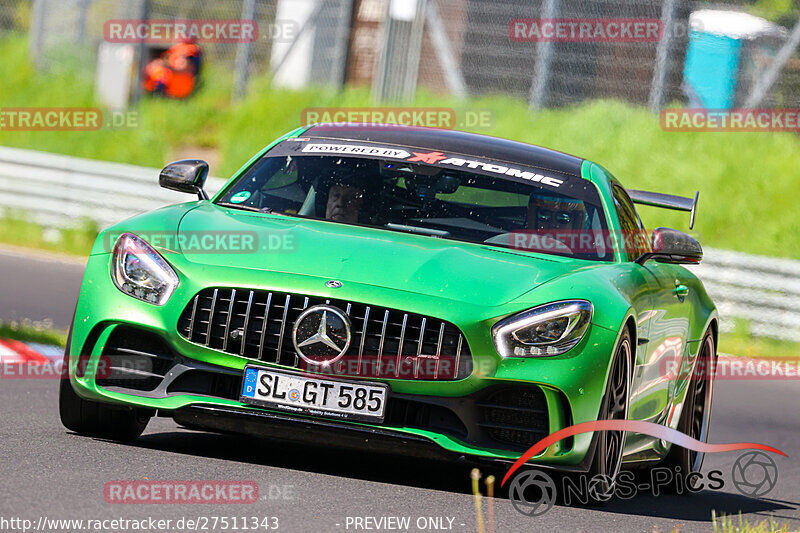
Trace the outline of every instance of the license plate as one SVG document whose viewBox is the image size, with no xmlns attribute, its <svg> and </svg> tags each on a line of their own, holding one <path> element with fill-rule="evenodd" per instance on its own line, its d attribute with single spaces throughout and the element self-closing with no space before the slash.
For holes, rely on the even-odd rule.
<svg viewBox="0 0 800 533">
<path fill-rule="evenodd" d="M 245 369 L 241 399 L 243 403 L 276 409 L 301 414 L 309 414 L 337 419 L 376 422 L 383 422 L 389 386 L 383 384 L 323 379 L 290 372 L 247 366 Z"/>
</svg>

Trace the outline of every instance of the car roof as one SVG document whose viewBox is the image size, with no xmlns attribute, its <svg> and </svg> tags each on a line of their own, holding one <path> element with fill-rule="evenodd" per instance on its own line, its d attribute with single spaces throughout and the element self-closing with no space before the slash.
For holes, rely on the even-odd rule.
<svg viewBox="0 0 800 533">
<path fill-rule="evenodd" d="M 449 152 L 500 161 L 513 162 L 532 167 L 557 171 L 569 175 L 580 177 L 583 159 L 567 154 L 535 145 L 484 135 L 453 130 L 410 126 L 388 125 L 319 124 L 312 126 L 301 135 L 317 138 L 360 141 L 390 144 L 433 151 Z"/>
</svg>

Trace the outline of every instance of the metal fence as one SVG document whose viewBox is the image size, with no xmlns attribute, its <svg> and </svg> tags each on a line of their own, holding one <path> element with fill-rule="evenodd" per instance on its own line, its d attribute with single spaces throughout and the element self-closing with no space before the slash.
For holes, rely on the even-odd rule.
<svg viewBox="0 0 800 533">
<path fill-rule="evenodd" d="M 158 169 L 95 161 L 32 151 L 0 147 L 0 212 L 9 210 L 23 213 L 44 226 L 61 228 L 76 224 L 83 218 L 92 218 L 101 228 L 116 223 L 136 214 L 170 204 L 189 200 L 190 196 L 160 188 L 157 183 Z M 703 281 L 708 291 L 718 306 L 722 320 L 721 329 L 731 331 L 738 321 L 754 335 L 800 342 L 800 262 L 706 248 L 704 261 L 692 269 Z M 207 188 L 210 193 L 216 192 L 225 181 L 210 177 Z M 31 195 L 32 189 L 36 191 L 34 207 Z"/>
<path fill-rule="evenodd" d="M 420 84 L 432 90 L 446 89 L 451 93 L 509 95 L 528 100 L 533 109 L 571 105 L 592 99 L 613 98 L 648 106 L 655 111 L 672 102 L 696 103 L 696 96 L 684 78 L 690 34 L 697 31 L 709 31 L 716 35 L 732 34 L 731 47 L 742 47 L 730 57 L 735 66 L 731 72 L 718 72 L 719 77 L 729 77 L 735 93 L 733 106 L 792 106 L 800 99 L 800 63 L 796 51 L 798 43 L 789 39 L 800 35 L 788 31 L 799 21 L 800 13 L 759 13 L 777 20 L 753 31 L 727 26 L 724 19 L 718 28 L 710 28 L 700 13 L 705 10 L 742 12 L 752 4 L 742 1 L 718 3 L 692 0 L 495 0 L 487 1 L 439 0 L 420 0 L 427 8 L 419 76 Z M 662 29 L 661 38 L 651 42 L 596 41 L 592 42 L 524 42 L 509 38 L 517 19 L 557 19 L 588 22 L 612 19 L 656 20 Z M 442 24 L 446 38 L 444 47 L 436 37 L 436 24 Z M 771 67 L 776 67 L 775 78 L 765 84 Z M 783 46 L 788 43 L 784 51 L 787 57 L 775 62 Z M 749 98 L 763 89 L 757 101 Z"/>
<path fill-rule="evenodd" d="M 456 68 L 469 94 L 497 93 L 527 99 L 533 108 L 569 105 L 593 98 L 616 98 L 647 105 L 652 90 L 660 91 L 658 103 L 680 96 L 681 70 L 686 44 L 686 35 L 657 42 L 522 42 L 511 39 L 509 25 L 515 19 L 569 19 L 638 18 L 659 20 L 668 17 L 676 22 L 688 19 L 688 5 L 683 1 L 635 0 L 593 0 L 571 1 L 545 0 L 498 0 L 482 2 L 463 2 L 459 0 L 436 0 L 430 2 L 438 11 L 446 26 L 453 54 L 458 60 Z M 429 60 L 421 65 L 420 80 L 426 87 L 435 88 L 442 75 L 442 64 Z M 426 53 L 436 45 L 432 39 L 426 39 L 423 48 L 424 57 L 437 57 Z M 656 61 L 659 50 L 664 54 L 660 64 Z"/>
<path fill-rule="evenodd" d="M 74 67 L 94 69 L 103 35 L 103 23 L 110 19 L 257 19 L 261 31 L 258 41 L 245 44 L 211 43 L 204 45 L 207 63 L 220 67 L 220 71 L 231 75 L 234 97 L 244 94 L 252 75 L 267 74 L 275 84 L 294 87 L 314 85 L 371 87 L 374 102 L 401 103 L 412 99 L 418 89 L 456 96 L 500 94 L 528 100 L 532 108 L 565 106 L 597 98 L 612 98 L 648 106 L 654 111 L 672 102 L 697 103 L 697 96 L 684 77 L 690 32 L 697 29 L 698 13 L 703 10 L 734 11 L 754 10 L 753 1 L 733 0 L 717 3 L 700 0 L 214 0 L 129 0 L 123 3 L 111 0 L 6 0 L 0 7 L 0 29 L 23 29 L 28 20 L 31 55 L 41 68 Z M 732 71 L 718 72 L 732 87 L 734 107 L 793 107 L 800 99 L 800 60 L 796 50 L 800 42 L 800 11 L 772 12 L 761 5 L 756 13 L 770 19 L 769 27 L 730 40 Z M 664 32 L 661 38 L 651 42 L 518 42 L 510 37 L 510 22 L 528 18 L 598 20 L 612 18 L 658 20 Z M 742 30 L 723 27 L 723 34 Z"/>
<path fill-rule="evenodd" d="M 7 7 L 0 6 L 0 24 L 5 11 L 7 19 L 26 18 L 14 14 L 30 8 L 30 51 L 35 64 L 42 69 L 68 68 L 94 72 L 101 45 L 105 43 L 104 24 L 111 20 L 211 20 L 255 20 L 259 26 L 258 38 L 252 42 L 201 42 L 205 63 L 216 67 L 215 74 L 232 73 L 228 81 L 236 98 L 244 96 L 251 76 L 268 73 L 279 83 L 289 86 L 314 85 L 331 85 L 339 87 L 344 83 L 344 71 L 353 0 L 187 0 L 32 0 L 31 7 L 13 2 Z M 147 43 L 138 45 L 136 70 L 140 72 L 145 63 L 166 49 L 166 45 Z M 209 79 L 207 83 L 218 83 Z"/>
</svg>

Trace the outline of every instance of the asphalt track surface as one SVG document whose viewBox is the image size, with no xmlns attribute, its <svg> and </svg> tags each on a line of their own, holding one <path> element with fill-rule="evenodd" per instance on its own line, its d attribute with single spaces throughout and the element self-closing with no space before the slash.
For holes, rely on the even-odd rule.
<svg viewBox="0 0 800 533">
<path fill-rule="evenodd" d="M 410 531 L 442 531 L 430 526 L 437 517 L 448 531 L 477 532 L 474 500 L 470 490 L 469 466 L 441 464 L 394 456 L 336 451 L 319 442 L 317 446 L 289 446 L 245 437 L 198 432 L 179 427 L 170 419 L 154 418 L 143 436 L 133 444 L 120 444 L 72 434 L 60 425 L 57 410 L 57 379 L 0 379 L 0 531 L 20 531 L 2 519 L 22 518 L 38 523 L 39 519 L 172 519 L 172 526 L 162 531 L 187 531 L 176 527 L 176 520 L 206 517 L 278 517 L 281 531 L 299 532 L 338 531 L 389 531 L 370 521 L 361 523 L 373 529 L 355 528 L 354 517 L 410 517 Z M 788 381 L 717 381 L 710 439 L 711 443 L 760 442 L 783 450 L 789 457 L 772 456 L 778 468 L 777 485 L 763 498 L 744 496 L 733 486 L 732 467 L 742 452 L 707 454 L 703 471 L 719 470 L 725 486 L 719 490 L 704 490 L 692 496 L 640 495 L 628 500 L 614 500 L 601 507 L 569 507 L 557 504 L 543 516 L 527 517 L 516 511 L 506 497 L 493 499 L 494 532 L 523 531 L 648 532 L 657 531 L 712 531 L 711 512 L 733 514 L 740 512 L 752 523 L 771 516 L 800 530 L 800 380 Z M 82 278 L 82 264 L 0 250 L 0 318 L 52 319 L 56 327 L 67 327 Z M 109 480 L 253 480 L 259 485 L 260 501 L 247 505 L 125 505 L 106 503 L 103 490 Z M 481 503 L 485 515 L 490 504 L 485 497 Z M 49 528 L 54 531 L 73 531 L 69 528 Z"/>
</svg>

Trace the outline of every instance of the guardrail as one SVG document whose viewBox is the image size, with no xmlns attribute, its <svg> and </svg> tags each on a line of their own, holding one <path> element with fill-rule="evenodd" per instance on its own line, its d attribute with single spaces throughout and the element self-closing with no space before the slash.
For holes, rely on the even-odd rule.
<svg viewBox="0 0 800 533">
<path fill-rule="evenodd" d="M 166 205 L 191 200 L 189 195 L 161 188 L 158 184 L 159 169 L 84 159 L 42 152 L 0 147 L 0 209 L 24 212 L 33 221 L 45 227 L 63 227 L 76 224 L 82 217 L 92 218 L 102 228 L 143 212 Z M 217 178 L 208 178 L 206 190 L 212 195 L 224 184 L 224 180 Z"/>
<path fill-rule="evenodd" d="M 800 342 L 800 261 L 747 254 L 710 248 L 705 248 L 702 264 L 690 268 L 703 282 L 709 294 L 718 306 L 722 329 L 729 330 L 733 327 L 735 318 L 748 321 L 750 334 Z"/>
<path fill-rule="evenodd" d="M 66 227 L 85 217 L 95 220 L 102 228 L 139 213 L 173 203 L 188 201 L 189 196 L 160 188 L 157 180 L 159 169 L 81 159 L 62 155 L 0 147 L 0 209 L 20 210 L 44 227 Z M 692 269 L 702 280 L 719 309 L 723 330 L 730 330 L 738 319 L 748 321 L 751 334 L 800 342 L 800 261 L 788 260 L 706 248 L 704 261 Z M 209 178 L 207 188 L 210 194 L 216 192 L 225 181 L 221 179 Z"/>
</svg>

